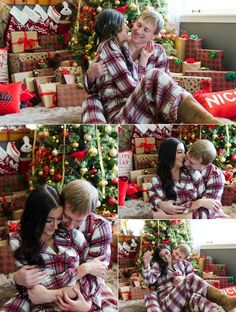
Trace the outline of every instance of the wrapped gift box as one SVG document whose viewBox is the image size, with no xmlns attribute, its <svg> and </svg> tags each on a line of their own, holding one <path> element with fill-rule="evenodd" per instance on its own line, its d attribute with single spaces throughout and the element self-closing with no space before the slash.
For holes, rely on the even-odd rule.
<svg viewBox="0 0 236 312">
<path fill-rule="evenodd" d="M 38 40 L 38 36 L 37 31 L 27 31 L 25 32 L 21 31 L 15 31 L 11 32 L 11 44 L 12 52 L 15 53 L 20 53 L 38 48 L 39 47 Z"/>
<path fill-rule="evenodd" d="M 149 292 L 148 288 L 137 287 L 133 287 L 131 286 L 130 288 L 131 300 L 137 300 L 144 299 L 144 296 L 149 293 Z"/>
<path fill-rule="evenodd" d="M 205 261 L 206 257 L 204 256 L 200 256 L 198 260 L 198 264 L 199 270 L 204 271 L 205 267 Z"/>
<path fill-rule="evenodd" d="M 151 167 L 155 167 L 156 169 L 157 161 L 157 154 L 134 154 L 134 168 L 137 169 L 143 169 Z"/>
<path fill-rule="evenodd" d="M 210 270 L 213 271 L 214 274 L 221 276 L 225 276 L 226 274 L 226 268 L 225 264 L 214 264 L 210 265 Z"/>
<path fill-rule="evenodd" d="M 180 73 L 182 68 L 182 61 L 179 59 L 173 56 L 169 56 L 168 59 L 169 64 L 169 68 L 170 72 Z"/>
<path fill-rule="evenodd" d="M 38 77 L 34 78 L 34 82 L 36 94 L 37 94 L 38 98 L 40 98 L 40 93 L 39 88 L 40 84 L 46 84 L 56 82 L 55 76 L 40 76 L 42 77 Z"/>
<path fill-rule="evenodd" d="M 151 174 L 155 174 L 156 172 L 156 168 L 146 168 L 148 169 L 134 170 L 130 171 L 130 178 L 131 182 L 137 182 L 137 177 L 142 175 L 142 176 Z"/>
<path fill-rule="evenodd" d="M 11 250 L 9 245 L 8 247 L 8 242 L 6 246 L 4 246 L 0 244 L 0 273 L 2 274 L 6 274 L 11 273 L 15 271 L 16 271 L 15 262 L 12 251 Z"/>
<path fill-rule="evenodd" d="M 149 174 L 145 175 L 137 176 L 137 184 L 141 186 L 142 186 L 143 183 L 150 183 L 152 179 L 152 177 L 156 174 Z"/>
<path fill-rule="evenodd" d="M 63 41 L 58 34 L 51 34 L 46 35 L 39 35 L 39 44 L 42 49 L 48 49 L 53 51 L 56 50 L 61 50 L 65 49 L 65 45 Z"/>
<path fill-rule="evenodd" d="M 35 82 L 34 84 L 35 77 L 31 77 L 29 78 L 25 78 L 25 85 L 28 89 L 29 90 L 34 92 L 35 90 Z"/>
<path fill-rule="evenodd" d="M 196 50 L 198 49 L 202 49 L 203 47 L 203 39 L 198 39 L 192 40 L 194 39 L 189 38 L 186 43 L 186 48 L 185 57 L 188 58 L 196 58 L 198 60 L 202 60 L 197 57 L 196 56 Z"/>
<path fill-rule="evenodd" d="M 44 106 L 47 108 L 52 108 L 56 106 L 56 87 L 58 83 L 48 83 L 44 84 L 40 84 L 39 87 L 39 94 L 42 101 L 43 106 Z"/>
<path fill-rule="evenodd" d="M 210 270 L 210 266 L 214 263 L 214 258 L 210 257 L 212 256 L 207 256 L 205 259 L 205 270 Z"/>
<path fill-rule="evenodd" d="M 224 186 L 224 190 L 222 196 L 221 202 L 223 206 L 232 206 L 234 197 L 234 193 L 232 184 L 229 184 Z"/>
<path fill-rule="evenodd" d="M 13 175 L 8 175 L 0 176 L 0 193 L 2 196 L 5 195 L 10 194 L 14 192 L 23 191 L 26 187 L 25 181 L 23 175 L 15 174 L 11 174 Z"/>
<path fill-rule="evenodd" d="M 148 183 L 143 183 L 142 185 L 143 201 L 145 202 L 149 202 L 148 190 L 151 186 L 152 185 L 149 181 Z"/>
<path fill-rule="evenodd" d="M 55 73 L 55 69 L 53 68 L 44 68 L 40 69 L 37 69 L 33 70 L 33 74 L 35 77 L 48 76 L 53 76 Z"/>
<path fill-rule="evenodd" d="M 219 50 L 201 49 L 197 49 L 196 52 L 196 59 L 200 61 L 201 61 L 202 66 L 207 67 L 209 67 L 210 70 L 222 71 L 224 66 L 223 67 L 224 59 L 224 54 L 223 50 Z"/>
<path fill-rule="evenodd" d="M 179 59 L 183 61 L 185 60 L 187 40 L 186 38 L 177 37 L 175 40 L 175 48 L 177 51 L 176 55 Z"/>
<path fill-rule="evenodd" d="M 20 61 L 20 71 L 33 71 L 39 69 L 37 68 L 43 69 L 45 68 L 40 68 L 41 66 L 45 66 L 47 68 L 49 67 L 49 63 L 48 60 L 44 60 L 43 63 L 46 65 L 41 65 L 39 60 L 23 60 L 25 61 Z"/>
<path fill-rule="evenodd" d="M 63 81 L 63 75 L 67 75 L 72 74 L 76 75 L 77 79 L 77 83 L 81 85 L 82 88 L 83 84 L 83 75 L 82 68 L 78 66 L 76 67 L 60 67 L 56 69 L 55 73 L 56 79 L 57 81 L 62 83 Z"/>
<path fill-rule="evenodd" d="M 222 71 L 214 71 L 208 70 L 210 71 L 205 71 L 201 70 L 203 71 L 187 71 L 186 70 L 185 75 L 190 76 L 207 77 L 211 77 L 212 79 L 212 90 L 213 92 L 217 91 L 221 91 L 228 90 L 232 89 L 236 87 L 236 83 L 235 79 L 231 79 L 231 73 L 235 73 L 236 72 Z"/>
<path fill-rule="evenodd" d="M 208 92 L 211 92 L 212 90 L 212 81 L 211 77 L 204 77 L 186 76 L 183 75 L 181 76 L 173 74 L 172 75 L 172 76 L 177 83 L 183 88 L 192 94 L 194 94 L 194 92 L 198 90 L 202 90 L 203 88 L 204 82 L 206 85 L 206 82 L 209 86 Z"/>
<path fill-rule="evenodd" d="M 234 286 L 234 277 L 232 276 L 215 276 L 207 278 L 207 280 L 219 280 L 220 286 L 220 288 L 224 288 Z"/>
<path fill-rule="evenodd" d="M 26 78 L 30 78 L 33 77 L 33 71 L 29 71 L 25 72 L 21 72 L 12 74 L 11 77 L 12 82 L 16 82 L 21 81 L 24 83 Z"/>
<path fill-rule="evenodd" d="M 57 84 L 56 88 L 57 94 L 57 105 L 60 107 L 72 107 L 70 106 L 76 107 L 81 106 L 83 102 L 87 97 L 88 95 L 84 89 L 79 88 L 77 84 Z"/>
<path fill-rule="evenodd" d="M 214 276 L 213 271 L 207 270 L 205 270 L 202 274 L 202 278 L 204 279 L 208 278 L 212 278 Z"/>
<path fill-rule="evenodd" d="M 218 289 L 220 288 L 220 282 L 217 278 L 216 276 L 215 279 L 209 280 L 211 279 L 205 279 L 206 282 L 212 286 Z"/>
<path fill-rule="evenodd" d="M 156 145 L 156 141 L 154 137 L 146 137 L 144 138 L 134 138 L 135 142 L 135 153 L 138 154 L 145 154 L 156 153 L 157 151 Z"/>
<path fill-rule="evenodd" d="M 119 287 L 119 292 L 122 300 L 126 300 L 124 301 L 130 300 L 131 295 L 130 292 L 130 286 L 123 286 Z"/>
<path fill-rule="evenodd" d="M 56 69 L 56 68 L 60 67 L 62 62 L 64 61 L 71 60 L 71 59 L 73 56 L 73 52 L 68 50 L 65 50 L 66 52 L 61 53 L 63 52 L 61 51 L 65 51 L 63 50 L 58 50 L 57 52 L 56 50 L 55 57 L 53 56 L 51 57 L 50 62 L 51 66 L 49 67 L 52 67 Z"/>
<path fill-rule="evenodd" d="M 182 72 L 184 73 L 189 70 L 190 71 L 196 71 L 200 70 L 201 66 L 201 62 L 200 61 L 196 61 L 192 63 L 186 62 L 188 61 L 184 61 L 182 64 Z"/>
</svg>

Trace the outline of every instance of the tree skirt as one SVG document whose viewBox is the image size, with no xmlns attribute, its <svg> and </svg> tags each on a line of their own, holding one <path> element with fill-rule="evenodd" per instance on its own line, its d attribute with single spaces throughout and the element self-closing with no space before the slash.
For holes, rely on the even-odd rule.
<svg viewBox="0 0 236 312">
<path fill-rule="evenodd" d="M 9 114 L 0 116 L 0 124 L 3 125 L 29 124 L 50 124 L 77 123 L 81 123 L 81 107 L 69 107 L 67 108 L 63 107 L 47 108 L 40 106 L 36 106 L 34 107 L 25 108 L 21 109 L 20 113 L 13 114 Z"/>
<path fill-rule="evenodd" d="M 152 218 L 151 204 L 147 203 L 140 199 L 136 200 L 132 200 L 126 201 L 124 206 L 119 206 L 119 218 L 123 219 L 127 218 L 138 219 L 152 219 L 153 217 Z M 236 219 L 236 202 L 235 204 L 234 202 L 232 206 L 224 206 L 223 209 L 226 215 L 230 218 Z"/>
</svg>

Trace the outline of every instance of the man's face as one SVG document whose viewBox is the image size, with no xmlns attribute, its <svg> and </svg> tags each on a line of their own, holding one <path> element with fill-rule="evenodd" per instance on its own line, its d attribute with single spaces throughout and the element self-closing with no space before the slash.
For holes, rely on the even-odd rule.
<svg viewBox="0 0 236 312">
<path fill-rule="evenodd" d="M 179 248 L 175 248 L 172 252 L 172 257 L 173 261 L 179 261 L 185 259 L 185 254 L 184 256 L 183 252 L 180 251 Z"/>
<path fill-rule="evenodd" d="M 151 40 L 152 40 L 157 37 L 157 34 L 155 34 L 156 29 L 156 25 L 155 25 L 150 22 L 145 20 L 141 17 L 140 17 L 134 22 L 133 27 L 131 33 L 131 39 L 133 43 L 138 44 L 145 46 L 148 41 Z"/>
<path fill-rule="evenodd" d="M 66 204 L 64 208 L 63 215 L 62 224 L 68 229 L 73 229 L 78 228 L 81 224 L 86 218 L 88 214 L 81 214 L 77 212 L 73 212 L 68 204 Z"/>
<path fill-rule="evenodd" d="M 188 153 L 190 152 L 187 152 L 186 154 L 185 163 L 184 161 L 184 166 L 190 169 L 197 170 L 201 170 L 205 167 L 207 167 L 201 163 L 201 161 L 193 157 Z"/>
</svg>

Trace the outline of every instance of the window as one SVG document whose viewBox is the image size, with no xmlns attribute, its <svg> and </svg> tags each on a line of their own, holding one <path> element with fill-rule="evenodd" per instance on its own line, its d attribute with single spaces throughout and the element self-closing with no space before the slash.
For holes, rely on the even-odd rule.
<svg viewBox="0 0 236 312">
<path fill-rule="evenodd" d="M 219 0 L 207 0 L 209 1 L 203 0 L 179 0 L 182 1 L 182 5 L 178 7 L 180 7 L 180 14 L 194 14 L 219 15 L 228 14 L 232 15 L 236 14 L 236 1 L 234 0 L 227 0 L 223 1 Z"/>
<path fill-rule="evenodd" d="M 232 219 L 217 219 L 213 220 L 189 220 L 190 225 L 192 234 L 193 244 L 194 249 L 198 249 L 204 245 L 212 246 L 210 245 L 226 245 L 228 246 L 233 244 L 235 249 L 236 245 L 236 220 Z"/>
</svg>

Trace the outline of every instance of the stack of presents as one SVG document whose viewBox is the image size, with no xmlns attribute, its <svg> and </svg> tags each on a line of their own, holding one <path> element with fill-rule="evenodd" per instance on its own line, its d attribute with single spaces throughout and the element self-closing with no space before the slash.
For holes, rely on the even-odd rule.
<svg viewBox="0 0 236 312">
<path fill-rule="evenodd" d="M 121 300 L 134 300 L 143 299 L 145 294 L 147 294 L 149 291 L 144 281 L 140 270 L 137 266 L 137 257 L 140 244 L 140 237 L 135 237 L 131 235 L 119 235 L 118 251 L 119 273 L 119 295 Z"/>
<path fill-rule="evenodd" d="M 68 48 L 69 39 L 65 35 L 70 33 L 69 30 L 64 35 L 59 32 L 60 13 L 57 13 L 57 24 L 55 21 L 52 28 L 52 21 L 47 25 L 46 21 L 43 29 L 39 24 L 40 20 L 36 22 L 31 21 L 30 27 L 12 27 L 16 24 L 11 25 L 11 32 L 7 32 L 6 42 L 7 48 L 0 48 L 0 87 L 2 92 L 9 95 L 6 101 L 7 105 L 2 109 L 1 114 L 14 113 L 19 112 L 20 108 L 27 107 L 40 103 L 46 108 L 76 106 L 80 106 L 87 95 L 83 88 L 81 67 L 78 66 L 76 62 L 72 61 L 73 57 L 73 53 Z M 15 12 L 17 9 L 17 16 L 23 13 L 13 6 L 10 15 L 13 10 L 11 20 L 15 18 Z"/>
<path fill-rule="evenodd" d="M 205 280 L 210 284 L 217 288 L 222 290 L 222 292 L 232 292 L 231 295 L 236 295 L 236 290 L 234 278 L 235 277 L 227 275 L 226 269 L 226 265 L 224 264 L 215 264 L 214 262 L 214 258 L 210 256 L 201 256 L 199 259 L 199 269 L 198 274 Z"/>
<path fill-rule="evenodd" d="M 234 171 L 226 170 L 228 171 L 223 171 L 225 178 L 225 183 L 224 190 L 222 195 L 222 199 L 221 201 L 223 206 L 232 206 L 233 202 L 236 202 L 236 173 L 235 169 Z"/>
<path fill-rule="evenodd" d="M 235 106 L 236 100 L 236 74 L 235 70 L 229 71 L 224 70 L 224 50 L 203 49 L 203 40 L 196 35 L 188 35 L 185 33 L 176 39 L 175 44 L 176 42 L 177 57 L 173 56 L 169 56 L 169 62 L 170 70 L 174 79 L 178 82 L 178 84 L 194 95 L 195 98 L 211 113 L 215 116 L 232 119 L 236 118 Z"/>
</svg>

